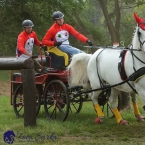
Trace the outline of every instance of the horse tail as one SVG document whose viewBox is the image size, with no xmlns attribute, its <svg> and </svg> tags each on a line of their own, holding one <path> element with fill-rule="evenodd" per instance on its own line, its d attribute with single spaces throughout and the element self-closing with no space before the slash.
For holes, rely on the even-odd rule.
<svg viewBox="0 0 145 145">
<path fill-rule="evenodd" d="M 69 86 L 76 86 L 81 85 L 85 88 L 86 88 L 90 87 L 88 86 L 89 82 L 88 84 L 89 80 L 87 74 L 87 66 L 90 59 L 92 55 L 93 54 L 80 53 L 78 54 L 73 55 L 71 62 L 68 67 L 69 68 L 67 68 L 69 72 L 69 76 L 68 80 Z"/>
</svg>

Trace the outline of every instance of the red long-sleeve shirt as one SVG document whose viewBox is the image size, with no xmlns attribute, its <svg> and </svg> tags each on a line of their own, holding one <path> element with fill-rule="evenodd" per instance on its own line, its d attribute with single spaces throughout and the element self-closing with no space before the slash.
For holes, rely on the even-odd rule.
<svg viewBox="0 0 145 145">
<path fill-rule="evenodd" d="M 64 43 L 61 44 L 69 44 L 68 37 L 69 39 L 69 34 L 73 35 L 75 37 L 79 40 L 85 43 L 87 43 L 85 42 L 89 39 L 88 38 L 81 34 L 77 31 L 70 25 L 68 24 L 64 24 L 61 26 L 56 23 L 54 23 L 50 28 L 45 35 L 42 40 L 43 45 L 52 46 L 54 46 L 54 43 L 55 41 L 60 42 L 60 41 Z"/>
<path fill-rule="evenodd" d="M 18 36 L 17 43 L 17 55 L 18 57 L 22 55 L 23 53 L 23 56 L 26 51 L 30 53 L 31 55 L 32 53 L 34 44 L 38 46 L 40 46 L 41 43 L 40 42 L 37 37 L 36 33 L 33 31 L 29 34 L 26 32 L 25 31 L 21 32 Z"/>
</svg>

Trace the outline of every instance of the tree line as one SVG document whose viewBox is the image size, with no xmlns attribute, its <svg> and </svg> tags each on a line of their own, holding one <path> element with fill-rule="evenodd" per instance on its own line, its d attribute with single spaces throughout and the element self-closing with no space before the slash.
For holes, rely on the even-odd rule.
<svg viewBox="0 0 145 145">
<path fill-rule="evenodd" d="M 113 42 L 119 41 L 124 41 L 126 47 L 131 41 L 134 29 L 136 25 L 133 16 L 133 12 L 136 11 L 141 17 L 145 16 L 145 12 L 144 7 L 145 2 L 142 0 L 135 1 L 137 0 L 68 0 L 70 1 L 62 0 L 5 0 L 1 0 L 0 3 L 0 36 L 0 56 L 8 56 L 15 55 L 15 51 L 17 42 L 17 37 L 19 33 L 23 30 L 22 25 L 22 21 L 26 19 L 31 19 L 34 23 L 34 31 L 36 31 L 39 39 L 41 40 L 45 34 L 48 28 L 53 24 L 52 15 L 53 11 L 59 10 L 63 12 L 65 16 L 64 18 L 66 23 L 73 25 L 79 32 L 85 35 L 91 39 L 96 45 L 98 44 L 106 46 L 107 45 L 112 45 Z M 70 39 L 71 44 L 77 45 L 81 44 L 82 46 L 83 44 L 72 37 Z"/>
</svg>

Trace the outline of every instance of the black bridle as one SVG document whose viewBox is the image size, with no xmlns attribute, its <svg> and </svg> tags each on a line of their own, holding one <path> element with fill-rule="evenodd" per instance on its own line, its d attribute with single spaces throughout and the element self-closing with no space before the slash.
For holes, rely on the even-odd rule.
<svg viewBox="0 0 145 145">
<path fill-rule="evenodd" d="M 138 23 L 138 28 L 137 32 L 138 38 L 140 44 L 140 48 L 138 49 L 142 49 L 143 44 L 144 46 L 145 41 L 145 39 L 142 43 L 140 39 L 141 35 L 141 32 L 138 30 L 141 29 L 143 30 L 140 26 L 140 25 L 145 24 L 145 20 L 143 23 L 142 21 L 139 25 Z M 144 31 L 145 31 L 145 30 L 144 30 Z"/>
<path fill-rule="evenodd" d="M 138 30 L 141 29 L 140 25 L 143 24 L 145 24 L 145 21 L 141 23 L 138 25 L 137 36 L 138 34 L 138 40 L 140 44 L 140 48 L 138 48 L 138 51 L 141 51 L 143 46 L 145 42 L 145 39 L 142 43 L 140 39 L 141 35 L 141 32 Z M 136 73 L 136 70 L 134 66 L 134 57 L 144 64 L 145 64 L 145 62 L 143 61 L 134 54 L 133 52 L 134 48 L 133 50 L 133 44 L 130 50 L 132 55 L 133 63 L 133 68 Z"/>
</svg>

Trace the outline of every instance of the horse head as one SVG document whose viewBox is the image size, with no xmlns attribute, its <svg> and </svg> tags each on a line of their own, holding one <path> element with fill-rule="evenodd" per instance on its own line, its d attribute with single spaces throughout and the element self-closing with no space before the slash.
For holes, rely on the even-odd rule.
<svg viewBox="0 0 145 145">
<path fill-rule="evenodd" d="M 136 47 L 133 49 L 139 49 L 145 52 L 145 19 L 141 18 L 135 13 L 134 12 L 134 17 L 137 23 L 136 33 L 138 38 L 136 41 L 134 41 L 133 47 Z"/>
</svg>

